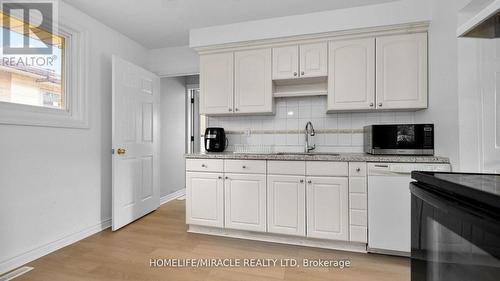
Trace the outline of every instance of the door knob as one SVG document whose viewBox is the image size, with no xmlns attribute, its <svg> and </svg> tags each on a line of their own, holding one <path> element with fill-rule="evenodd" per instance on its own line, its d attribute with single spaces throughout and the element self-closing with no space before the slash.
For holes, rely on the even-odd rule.
<svg viewBox="0 0 500 281">
<path fill-rule="evenodd" d="M 122 155 L 126 153 L 126 149 L 120 148 L 117 149 L 117 154 L 120 155 Z"/>
</svg>

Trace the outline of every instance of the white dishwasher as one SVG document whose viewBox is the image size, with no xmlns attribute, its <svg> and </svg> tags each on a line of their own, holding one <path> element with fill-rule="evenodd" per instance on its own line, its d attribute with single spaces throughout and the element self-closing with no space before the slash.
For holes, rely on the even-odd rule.
<svg viewBox="0 0 500 281">
<path fill-rule="evenodd" d="M 408 184 L 412 181 L 411 176 L 411 171 L 438 171 L 449 172 L 452 167 L 448 164 L 414 163 L 368 163 L 368 252 L 398 255 L 409 256 L 411 251 L 411 196 Z"/>
</svg>

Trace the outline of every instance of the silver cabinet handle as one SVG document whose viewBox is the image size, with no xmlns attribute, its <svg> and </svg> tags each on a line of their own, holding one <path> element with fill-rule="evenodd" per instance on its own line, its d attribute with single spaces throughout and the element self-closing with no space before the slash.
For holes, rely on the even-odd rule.
<svg viewBox="0 0 500 281">
<path fill-rule="evenodd" d="M 296 76 L 299 74 L 296 72 L 294 72 L 293 75 Z"/>
<path fill-rule="evenodd" d="M 379 107 L 383 107 L 381 106 L 384 104 L 380 103 L 378 105 Z"/>
<path fill-rule="evenodd" d="M 231 112 L 232 112 L 232 108 L 229 108 L 228 111 Z"/>
<path fill-rule="evenodd" d="M 230 178 L 226 176 L 225 179 L 228 180 Z"/>
<path fill-rule="evenodd" d="M 218 176 L 218 179 L 222 179 L 222 176 Z"/>
<path fill-rule="evenodd" d="M 244 169 L 248 168 L 244 165 L 241 167 Z"/>
<path fill-rule="evenodd" d="M 204 164 L 201 165 L 202 168 L 206 168 L 206 165 Z"/>
<path fill-rule="evenodd" d="M 237 108 L 235 108 L 235 112 L 238 112 L 240 110 Z"/>
<path fill-rule="evenodd" d="M 304 180 L 302 179 L 301 178 L 300 183 L 304 183 Z"/>
<path fill-rule="evenodd" d="M 370 103 L 370 105 L 368 106 L 373 107 L 374 105 L 374 103 Z"/>
<path fill-rule="evenodd" d="M 360 168 L 356 168 L 356 172 L 360 172 L 361 169 Z"/>
<path fill-rule="evenodd" d="M 313 182 L 310 180 L 309 179 L 308 184 L 311 184 Z"/>
<path fill-rule="evenodd" d="M 302 70 L 301 75 L 305 75 L 305 72 L 303 71 Z"/>
</svg>

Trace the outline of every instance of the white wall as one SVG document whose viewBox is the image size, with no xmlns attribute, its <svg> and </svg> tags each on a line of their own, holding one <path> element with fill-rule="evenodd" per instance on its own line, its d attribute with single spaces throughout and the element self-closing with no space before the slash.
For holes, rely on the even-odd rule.
<svg viewBox="0 0 500 281">
<path fill-rule="evenodd" d="M 86 235 L 108 225 L 111 213 L 111 55 L 116 54 L 141 66 L 146 64 L 146 49 L 135 42 L 62 2 L 60 9 L 62 23 L 68 19 L 89 31 L 89 82 L 88 86 L 90 129 L 71 129 L 4 125 L 0 126 L 0 274 L 35 258 L 45 251 L 52 250 L 64 243 L 71 242 L 74 238 Z"/>
<path fill-rule="evenodd" d="M 406 23 L 426 21 L 430 20 L 431 16 L 429 6 L 429 2 L 439 2 L 435 0 L 401 0 L 393 2 L 343 9 L 276 18 L 225 25 L 208 27 L 190 30 L 190 47 L 197 47 L 245 41 L 283 37 L 326 32 L 338 31 L 371 27 L 392 25 Z"/>
<path fill-rule="evenodd" d="M 181 189 L 185 188 L 185 164 L 184 157 L 186 145 L 185 139 L 186 123 L 186 90 L 184 77 L 174 77 L 170 78 L 161 78 L 161 103 L 160 107 L 161 141 L 160 165 L 161 169 L 160 184 L 161 198 Z"/>
<path fill-rule="evenodd" d="M 456 32 L 458 12 L 464 1 L 448 0 L 442 0 L 438 1 L 431 1 L 432 20 L 429 33 L 429 109 L 416 113 L 416 122 L 429 122 L 435 124 L 435 137 L 436 153 L 440 155 L 449 157 L 455 169 L 460 169 L 459 162 L 459 131 L 458 90 L 458 40 L 456 36 Z"/>
<path fill-rule="evenodd" d="M 195 51 L 187 46 L 182 46 L 178 47 L 174 47 L 157 49 L 150 50 L 148 53 L 148 64 L 149 70 L 162 77 L 169 77 L 195 74 L 199 73 L 199 56 Z"/>
</svg>

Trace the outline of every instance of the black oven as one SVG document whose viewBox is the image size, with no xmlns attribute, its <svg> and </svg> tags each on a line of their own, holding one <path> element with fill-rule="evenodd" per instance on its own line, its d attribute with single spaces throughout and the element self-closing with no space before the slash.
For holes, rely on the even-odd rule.
<svg viewBox="0 0 500 281">
<path fill-rule="evenodd" d="M 450 192 L 441 190 L 439 184 L 434 185 L 419 181 L 409 184 L 412 195 L 411 208 L 412 215 L 411 228 L 411 281 L 487 281 L 500 280 L 500 209 L 500 205 L 493 207 L 480 201 L 476 197 L 467 196 L 453 192 L 453 187 L 448 185 Z M 500 191 L 500 185 L 492 187 Z"/>
<path fill-rule="evenodd" d="M 373 125 L 364 127 L 364 152 L 371 154 L 383 154 L 406 155 L 434 155 L 434 124 L 395 124 L 393 125 Z"/>
</svg>

